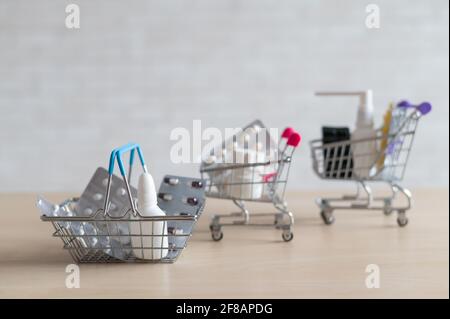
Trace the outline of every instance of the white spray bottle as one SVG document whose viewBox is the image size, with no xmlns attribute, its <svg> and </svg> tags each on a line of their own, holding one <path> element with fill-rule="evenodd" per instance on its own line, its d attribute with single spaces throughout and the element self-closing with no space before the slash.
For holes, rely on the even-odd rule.
<svg viewBox="0 0 450 319">
<path fill-rule="evenodd" d="M 360 96 L 360 103 L 358 108 L 356 124 L 351 136 L 352 143 L 353 171 L 357 178 L 365 178 L 369 177 L 377 159 L 376 129 L 374 129 L 373 112 L 373 94 L 371 89 L 366 91 L 348 92 L 319 92 L 315 95 L 322 96 Z"/>
<path fill-rule="evenodd" d="M 130 225 L 131 234 L 146 235 L 144 236 L 132 236 L 133 253 L 137 258 L 151 260 L 158 260 L 167 256 L 168 252 L 168 244 L 167 221 L 140 221 L 138 222 L 131 222 Z M 138 211 L 143 216 L 157 217 L 166 216 L 166 214 L 158 207 L 156 190 L 153 178 L 149 173 L 144 173 L 140 175 L 138 185 Z"/>
</svg>

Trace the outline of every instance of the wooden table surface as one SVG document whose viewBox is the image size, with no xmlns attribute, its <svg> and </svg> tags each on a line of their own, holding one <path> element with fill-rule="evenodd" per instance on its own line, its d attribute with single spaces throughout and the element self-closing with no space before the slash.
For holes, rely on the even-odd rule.
<svg viewBox="0 0 450 319">
<path fill-rule="evenodd" d="M 228 212 L 232 207 L 228 201 L 210 200 L 186 249 L 175 264 L 112 264 L 80 265 L 80 289 L 69 289 L 65 287 L 66 267 L 72 261 L 67 251 L 62 250 L 62 241 L 52 237 L 52 224 L 41 222 L 35 204 L 36 194 L 0 194 L 1 219 L 0 228 L 0 298 L 67 298 L 98 298 L 102 297 L 139 298 L 400 298 L 449 298 L 449 212 L 448 189 L 423 189 L 413 191 L 415 204 L 409 215 L 411 223 L 405 228 L 398 228 L 395 216 L 386 217 L 381 212 L 353 211 L 338 211 L 334 226 L 324 226 L 313 200 L 320 192 L 301 192 L 288 194 L 289 205 L 296 217 L 294 241 L 283 243 L 279 231 L 268 229 L 224 228 L 224 239 L 220 242 L 212 242 L 208 228 L 210 217 L 213 212 Z M 366 267 L 371 263 L 380 267 L 380 289 L 366 289 Z M 72 194 L 46 194 L 48 199 L 59 202 Z M 270 211 L 270 206 L 257 206 L 256 211 Z"/>
</svg>

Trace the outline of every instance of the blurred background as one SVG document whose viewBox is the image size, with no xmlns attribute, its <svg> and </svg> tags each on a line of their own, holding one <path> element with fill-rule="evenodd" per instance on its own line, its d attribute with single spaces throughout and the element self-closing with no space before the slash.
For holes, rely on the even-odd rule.
<svg viewBox="0 0 450 319">
<path fill-rule="evenodd" d="M 335 187 L 339 184 L 323 182 L 312 173 L 308 141 L 320 137 L 321 125 L 355 125 L 358 98 L 318 98 L 313 95 L 316 90 L 374 90 L 376 124 L 380 125 L 389 102 L 407 98 L 413 102 L 431 101 L 434 111 L 420 123 L 404 185 L 410 187 L 449 186 L 449 2 L 445 0 L 424 1 L 398 0 L 394 1 L 256 0 L 175 0 L 143 1 L 80 0 L 62 1 L 0 0 L 0 192 L 82 191 L 97 166 L 106 166 L 111 149 L 129 141 L 141 143 L 151 172 L 159 180 L 166 173 L 198 176 L 198 164 L 173 164 L 170 159 L 170 150 L 175 143 L 169 139 L 173 128 L 182 127 L 192 131 L 193 120 L 202 120 L 202 127 L 232 128 L 242 126 L 259 117 L 267 126 L 281 129 L 290 124 L 303 134 L 303 144 L 293 163 L 289 188 L 296 189 Z M 66 5 L 71 3 L 79 4 L 81 29 L 66 29 Z M 376 3 L 380 9 L 380 29 L 368 29 L 365 24 L 368 3 Z"/>
</svg>

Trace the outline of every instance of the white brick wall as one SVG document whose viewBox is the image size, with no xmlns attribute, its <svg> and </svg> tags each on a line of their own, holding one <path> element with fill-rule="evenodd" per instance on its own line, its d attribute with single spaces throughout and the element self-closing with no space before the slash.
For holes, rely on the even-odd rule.
<svg viewBox="0 0 450 319">
<path fill-rule="evenodd" d="M 130 140 L 142 143 L 151 170 L 159 178 L 166 173 L 197 175 L 196 165 L 176 165 L 169 162 L 170 132 L 174 127 L 192 127 L 192 119 L 201 119 L 204 126 L 237 127 L 259 117 L 272 127 L 294 126 L 303 133 L 304 143 L 294 162 L 290 188 L 315 188 L 329 186 L 313 175 L 307 141 L 319 137 L 321 124 L 354 125 L 357 101 L 344 99 L 326 100 L 315 98 L 313 92 L 319 89 L 374 89 L 377 123 L 390 100 L 406 98 L 416 101 L 431 100 L 436 108 L 420 125 L 405 184 L 409 186 L 448 185 L 449 146 L 449 21 L 447 0 L 421 1 L 402 0 L 390 1 L 306 1 L 217 0 L 103 1 L 94 0 L 50 1 L 0 0 L 0 191 L 81 191 L 96 167 L 107 163 L 109 150 Z M 81 7 L 81 30 L 69 30 L 64 27 L 65 5 L 76 2 Z M 371 2 L 379 3 L 381 10 L 381 30 L 368 30 L 365 26 L 365 5 Z"/>
</svg>

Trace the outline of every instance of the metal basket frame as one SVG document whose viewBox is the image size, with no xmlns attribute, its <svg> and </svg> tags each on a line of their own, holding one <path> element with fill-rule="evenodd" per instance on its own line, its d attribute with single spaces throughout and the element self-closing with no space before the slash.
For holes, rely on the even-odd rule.
<svg viewBox="0 0 450 319">
<path fill-rule="evenodd" d="M 156 247 L 142 245 L 126 247 L 103 245 L 99 247 L 88 247 L 85 243 L 91 238 L 98 238 L 103 236 L 114 237 L 121 237 L 121 235 L 113 234 L 109 232 L 102 234 L 88 234 L 82 235 L 73 233 L 70 228 L 64 227 L 64 223 L 71 223 L 76 222 L 92 224 L 107 223 L 111 224 L 136 222 L 141 223 L 146 222 L 150 223 L 157 222 L 163 222 L 165 228 L 168 222 L 184 222 L 195 223 L 199 216 L 166 216 L 161 218 L 155 217 L 141 216 L 139 212 L 135 215 L 130 215 L 131 209 L 127 214 L 120 218 L 105 216 L 103 210 L 99 210 L 92 217 L 54 217 L 42 216 L 41 221 L 50 221 L 56 230 L 51 236 L 61 238 L 64 244 L 63 248 L 68 250 L 73 259 L 77 263 L 119 263 L 128 262 L 151 263 L 172 263 L 176 261 L 184 248 L 187 246 L 187 239 L 183 240 L 184 245 L 180 246 L 174 245 Z M 168 250 L 171 252 L 169 257 L 158 259 L 143 259 L 131 254 L 125 259 L 118 259 L 104 252 L 108 250 L 138 250 L 142 251 L 147 250 Z M 122 235 L 122 236 L 143 238 L 148 237 L 167 237 L 169 243 L 173 237 L 190 237 L 192 233 L 186 234 L 177 234 L 173 231 L 169 230 L 168 235 L 131 234 Z"/>
<path fill-rule="evenodd" d="M 109 166 L 109 175 L 104 206 L 89 216 L 41 216 L 42 221 L 51 222 L 55 230 L 52 237 L 60 237 L 64 244 L 62 248 L 67 249 L 76 263 L 118 263 L 122 262 L 137 263 L 172 263 L 176 261 L 187 244 L 188 240 L 204 206 L 203 201 L 199 206 L 195 214 L 182 213 L 177 215 L 155 216 L 142 216 L 137 207 L 137 200 L 132 196 L 130 182 L 135 149 L 137 150 L 143 170 L 147 173 L 147 168 L 139 145 L 130 143 L 112 151 Z M 115 216 L 110 213 L 110 193 L 115 161 L 116 159 L 118 164 L 122 178 L 125 184 L 130 206 L 122 216 Z M 130 223 L 140 223 L 140 233 L 120 234 L 119 231 L 112 232 L 110 228 L 115 227 L 119 228 L 119 224 L 130 225 Z M 84 229 L 88 226 L 96 230 L 94 234 L 74 233 L 68 225 L 72 225 L 76 223 Z M 154 251 L 160 251 L 162 257 L 162 251 L 168 251 L 166 257 L 151 259 L 144 259 L 145 250 L 150 250 L 153 258 Z M 124 237 L 133 238 L 139 238 L 140 245 L 133 244 L 124 248 L 120 239 Z M 130 151 L 129 171 L 127 177 L 121 157 L 123 153 Z M 70 210 L 77 204 L 79 198 L 72 198 L 59 205 Z M 119 238 L 118 245 L 102 244 L 100 240 L 102 237 L 111 238 Z M 114 250 L 127 251 L 127 257 L 119 259 L 107 253 Z M 154 226 L 156 222 L 163 223 L 162 229 L 167 229 L 167 233 L 154 234 Z M 152 231 L 150 235 L 143 231 L 145 223 L 151 223 Z M 155 237 L 161 238 L 161 246 L 153 246 Z M 90 242 L 94 240 L 101 244 L 93 248 Z M 150 245 L 144 244 L 145 238 L 152 238 Z M 184 228 L 190 230 L 186 233 L 179 232 Z M 99 231 L 105 224 L 107 231 Z M 168 245 L 163 245 L 166 237 Z M 138 256 L 140 251 L 143 256 Z"/>
</svg>

